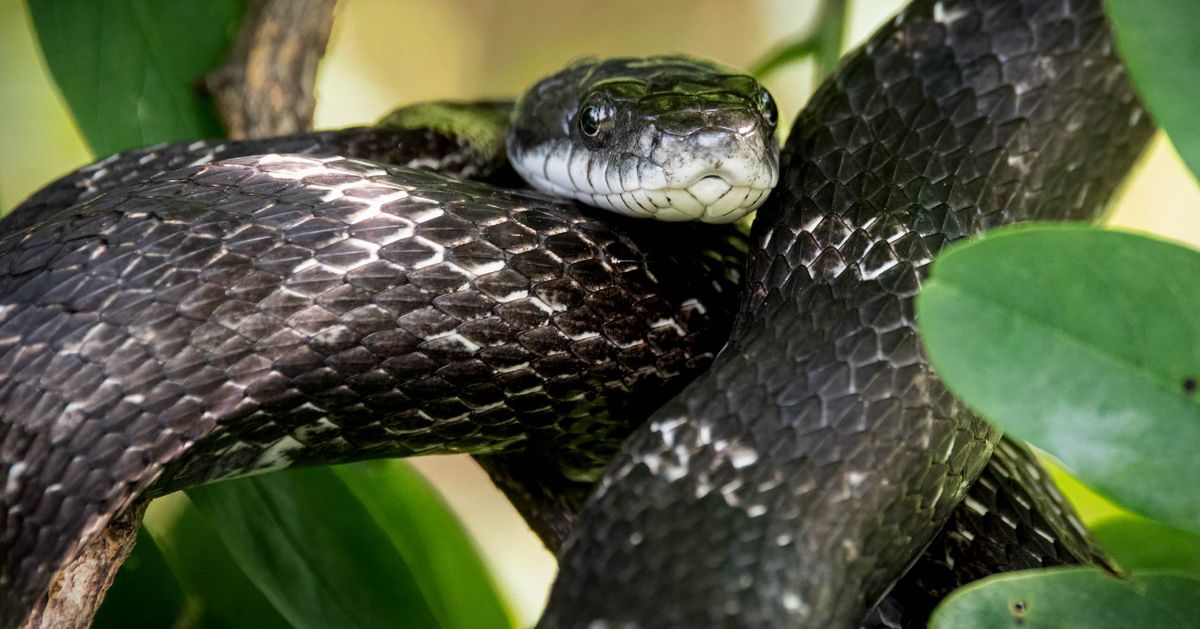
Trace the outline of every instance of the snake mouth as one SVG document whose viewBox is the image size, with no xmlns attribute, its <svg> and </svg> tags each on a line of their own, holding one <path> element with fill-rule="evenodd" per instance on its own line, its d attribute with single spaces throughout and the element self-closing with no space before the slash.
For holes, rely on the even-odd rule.
<svg viewBox="0 0 1200 629">
<path fill-rule="evenodd" d="M 675 151 L 662 158 L 666 163 L 633 155 L 614 156 L 594 152 L 564 142 L 552 146 L 523 150 L 519 147 L 510 147 L 509 157 L 515 169 L 536 188 L 554 195 L 577 199 L 585 203 L 629 216 L 667 221 L 697 221 L 709 223 L 733 223 L 761 206 L 778 180 L 777 162 L 774 153 L 742 155 L 731 149 L 712 155 L 690 156 L 686 152 Z"/>
<path fill-rule="evenodd" d="M 698 175 L 687 186 L 665 190 L 670 205 L 679 213 L 679 217 L 659 216 L 660 220 L 698 220 L 714 223 L 733 222 L 759 206 L 765 199 L 770 188 L 748 182 L 741 182 L 725 174 L 708 172 Z"/>
</svg>

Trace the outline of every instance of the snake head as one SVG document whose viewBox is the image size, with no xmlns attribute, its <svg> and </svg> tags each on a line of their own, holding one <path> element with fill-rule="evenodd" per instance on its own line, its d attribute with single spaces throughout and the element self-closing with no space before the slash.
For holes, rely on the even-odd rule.
<svg viewBox="0 0 1200 629">
<path fill-rule="evenodd" d="M 713 223 L 733 222 L 760 206 L 778 180 L 778 144 L 774 136 L 778 115 L 772 96 L 752 77 L 714 63 L 685 56 L 665 56 L 580 60 L 535 84 L 517 103 L 507 141 L 508 157 L 517 171 L 537 189 L 631 216 L 671 221 L 696 220 Z"/>
</svg>

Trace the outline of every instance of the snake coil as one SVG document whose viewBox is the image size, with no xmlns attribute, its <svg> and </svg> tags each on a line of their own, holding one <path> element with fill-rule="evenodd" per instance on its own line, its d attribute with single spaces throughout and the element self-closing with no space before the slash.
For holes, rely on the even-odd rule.
<svg viewBox="0 0 1200 629">
<path fill-rule="evenodd" d="M 115 514 L 138 498 L 257 469 L 438 452 L 470 452 L 493 460 L 552 543 L 567 535 L 544 626 L 846 626 L 862 622 L 918 625 L 936 598 L 963 581 L 997 570 L 1093 559 L 1087 537 L 1028 455 L 965 410 L 936 379 L 920 351 L 911 307 L 928 262 L 944 245 L 998 224 L 1027 220 L 1092 218 L 1098 213 L 1152 132 L 1116 56 L 1099 0 L 917 0 L 848 59 L 798 118 L 780 161 L 780 184 L 758 212 L 740 307 L 730 300 L 740 277 L 727 267 L 739 255 L 726 230 L 597 216 L 560 199 L 446 177 L 488 175 L 470 147 L 430 130 L 354 129 L 254 142 L 171 145 L 125 153 L 73 173 L 39 193 L 0 225 L 0 628 L 16 627 L 62 566 Z M 680 183 L 705 208 L 725 209 L 725 188 L 701 174 Z M 562 481 L 520 474 L 512 461 L 535 461 Z M 611 458 L 573 528 L 578 497 Z"/>
</svg>

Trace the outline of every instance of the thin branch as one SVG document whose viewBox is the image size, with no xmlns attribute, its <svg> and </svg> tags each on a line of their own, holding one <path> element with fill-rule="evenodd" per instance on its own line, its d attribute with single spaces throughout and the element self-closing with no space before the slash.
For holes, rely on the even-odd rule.
<svg viewBox="0 0 1200 629">
<path fill-rule="evenodd" d="M 333 24 L 333 11 L 337 0 L 256 0 L 250 6 L 234 46 L 226 63 L 206 78 L 206 85 L 226 126 L 230 138 L 265 137 L 311 130 L 315 103 L 315 82 L 318 65 L 324 54 Z"/>
<path fill-rule="evenodd" d="M 139 499 L 109 521 L 106 527 L 85 546 L 78 556 L 57 574 L 47 595 L 41 600 L 23 625 L 21 629 L 81 629 L 89 627 L 120 567 L 133 548 L 142 517 L 149 500 Z"/>
</svg>

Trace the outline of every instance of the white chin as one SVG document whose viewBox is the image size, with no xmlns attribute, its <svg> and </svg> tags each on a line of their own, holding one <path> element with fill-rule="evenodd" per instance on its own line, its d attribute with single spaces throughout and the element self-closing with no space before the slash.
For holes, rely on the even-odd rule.
<svg viewBox="0 0 1200 629">
<path fill-rule="evenodd" d="M 574 198 L 586 204 L 629 216 L 675 222 L 694 221 L 709 223 L 733 223 L 756 209 L 767 199 L 770 188 L 730 184 L 721 176 L 705 176 L 684 187 L 653 189 L 637 188 L 638 183 L 645 183 L 636 177 L 603 178 L 604 189 L 590 190 L 579 189 L 579 184 L 590 181 L 584 172 L 573 178 L 567 170 L 567 157 L 557 159 L 543 151 L 530 153 L 513 162 L 514 168 L 534 187 L 544 192 L 558 196 Z M 622 191 L 621 186 L 630 186 Z"/>
<path fill-rule="evenodd" d="M 698 221 L 708 223 L 732 223 L 760 207 L 769 194 L 769 189 L 744 186 L 731 186 L 720 180 L 711 182 L 705 179 L 687 188 L 658 190 L 637 191 L 607 198 L 608 203 L 602 205 L 623 214 L 665 221 Z"/>
</svg>

